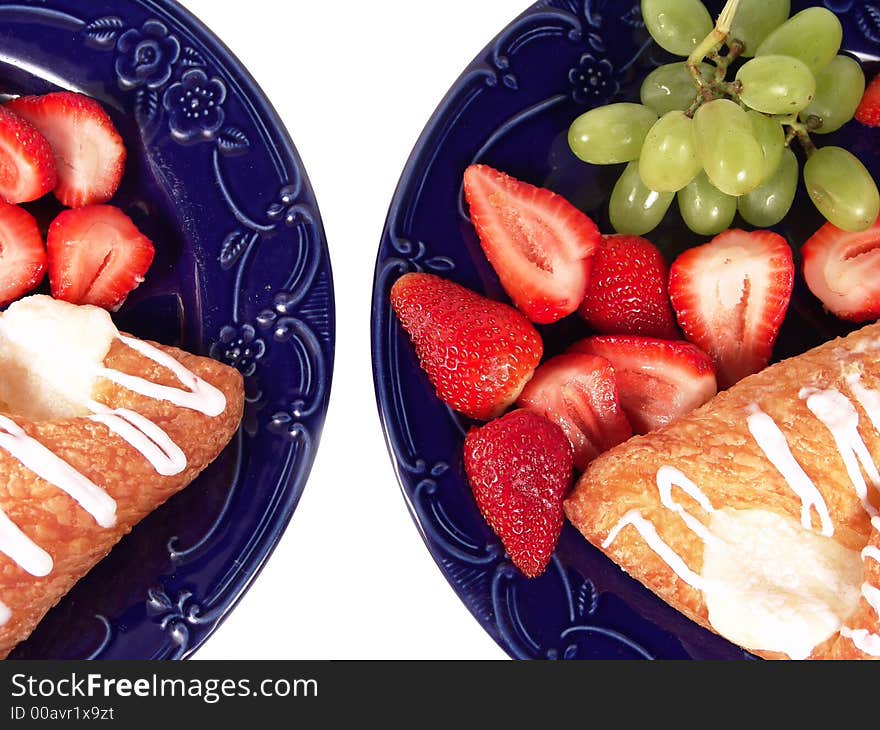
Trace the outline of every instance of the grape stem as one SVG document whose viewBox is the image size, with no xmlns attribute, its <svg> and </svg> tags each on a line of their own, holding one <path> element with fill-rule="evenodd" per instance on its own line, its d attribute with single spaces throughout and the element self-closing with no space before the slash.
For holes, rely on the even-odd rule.
<svg viewBox="0 0 880 730">
<path fill-rule="evenodd" d="M 741 0 L 728 0 L 717 20 L 716 24 L 711 33 L 699 43 L 687 60 L 687 66 L 699 87 L 706 84 L 699 70 L 700 63 L 707 57 L 716 55 L 727 40 Z"/>
<path fill-rule="evenodd" d="M 742 83 L 737 80 L 731 82 L 725 81 L 730 66 L 745 50 L 744 44 L 736 38 L 728 40 L 741 0 L 727 0 L 712 32 L 697 45 L 686 61 L 686 67 L 692 79 L 697 91 L 694 101 L 684 114 L 692 118 L 702 105 L 716 99 L 728 97 L 745 107 L 739 98 L 742 91 Z M 824 120 L 812 114 L 804 123 L 799 121 L 798 114 L 772 116 L 782 125 L 788 128 L 785 143 L 788 147 L 796 137 L 809 158 L 817 149 L 810 137 L 810 133 L 820 128 Z M 705 59 L 712 61 L 716 67 L 711 81 L 707 81 L 703 76 L 700 66 Z M 727 43 L 727 53 L 722 55 L 721 50 Z"/>
</svg>

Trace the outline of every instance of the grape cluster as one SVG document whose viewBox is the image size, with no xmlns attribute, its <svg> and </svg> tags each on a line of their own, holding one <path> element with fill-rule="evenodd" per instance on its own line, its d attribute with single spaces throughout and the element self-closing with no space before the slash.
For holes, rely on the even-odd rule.
<svg viewBox="0 0 880 730">
<path fill-rule="evenodd" d="M 644 235 L 658 226 L 676 197 L 685 225 L 700 235 L 714 235 L 730 227 L 737 211 L 748 224 L 764 228 L 780 223 L 793 204 L 801 165 L 790 144 L 798 139 L 806 158 L 802 175 L 811 200 L 828 221 L 846 231 L 862 231 L 872 225 L 880 212 L 880 195 L 871 174 L 854 155 L 839 146 L 816 147 L 810 135 L 832 133 L 852 119 L 865 90 L 865 76 L 858 61 L 840 53 L 842 25 L 832 11 L 813 6 L 790 17 L 790 0 L 729 0 L 715 25 L 701 0 L 642 0 L 642 15 L 650 35 L 665 50 L 688 60 L 660 66 L 644 79 L 638 103 L 614 103 L 588 111 L 576 119 L 569 129 L 569 143 L 574 155 L 591 164 L 628 163 L 612 191 L 609 212 L 612 225 L 619 234 Z"/>
</svg>

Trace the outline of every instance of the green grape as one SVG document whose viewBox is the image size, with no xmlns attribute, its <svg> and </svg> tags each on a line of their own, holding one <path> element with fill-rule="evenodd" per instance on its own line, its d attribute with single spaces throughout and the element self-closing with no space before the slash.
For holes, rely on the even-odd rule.
<svg viewBox="0 0 880 730">
<path fill-rule="evenodd" d="M 610 198 L 609 211 L 612 226 L 618 233 L 641 236 L 651 231 L 661 222 L 669 208 L 674 197 L 674 193 L 658 193 L 647 188 L 642 181 L 639 171 L 639 160 L 629 163 L 614 187 Z"/>
<path fill-rule="evenodd" d="M 649 189 L 660 192 L 676 192 L 689 183 L 702 168 L 693 133 L 693 120 L 682 111 L 670 111 L 655 123 L 645 139 L 642 149 L 640 161 L 640 172 L 643 182 Z"/>
<path fill-rule="evenodd" d="M 650 35 L 666 51 L 679 56 L 689 56 L 700 42 L 713 31 L 714 24 L 706 7 L 698 0 L 642 0 L 641 4 L 642 16 Z"/>
<path fill-rule="evenodd" d="M 813 101 L 816 90 L 816 82 L 812 72 L 803 62 L 790 56 L 774 55 L 763 55 L 746 62 L 736 74 L 736 79 L 743 85 L 739 97 L 747 106 L 764 113 L 781 115 L 798 113 Z"/>
<path fill-rule="evenodd" d="M 710 181 L 705 172 L 701 172 L 684 188 L 678 192 L 678 205 L 683 219 L 690 230 L 700 235 L 713 236 L 727 229 L 733 221 L 737 208 L 737 199 L 717 189 Z"/>
<path fill-rule="evenodd" d="M 785 148 L 778 167 L 774 175 L 759 187 L 738 199 L 738 209 L 743 218 L 753 226 L 764 228 L 775 225 L 783 219 L 791 207 L 797 190 L 799 167 L 796 156 L 791 149 Z"/>
<path fill-rule="evenodd" d="M 798 13 L 777 28 L 760 44 L 755 55 L 759 57 L 766 55 L 781 55 L 792 56 L 804 62 L 813 73 L 818 73 L 837 55 L 841 45 L 843 33 L 841 23 L 832 11 L 819 7 L 810 7 Z"/>
<path fill-rule="evenodd" d="M 750 111 L 748 115 L 752 124 L 752 130 L 763 151 L 764 157 L 764 165 L 762 177 L 762 181 L 769 179 L 778 168 L 785 146 L 785 132 L 782 126 L 778 121 L 758 112 Z"/>
<path fill-rule="evenodd" d="M 613 164 L 631 161 L 638 158 L 646 135 L 658 118 L 654 111 L 643 105 L 632 103 L 615 103 L 593 109 L 577 117 L 570 127 L 568 138 L 571 151 L 583 161 L 594 164 Z"/>
<path fill-rule="evenodd" d="M 790 0 L 741 0 L 729 37 L 741 41 L 744 45 L 743 57 L 753 57 L 757 49 L 769 34 L 788 19 L 790 12 Z"/>
<path fill-rule="evenodd" d="M 738 105 L 731 100 L 719 99 L 703 104 L 694 115 L 694 131 L 698 149 L 703 166 L 713 185 L 725 193 L 738 197 L 756 188 L 762 180 L 765 163 L 762 147 L 755 137 L 749 115 Z"/>
<path fill-rule="evenodd" d="M 811 155 L 804 168 L 804 179 L 809 195 L 818 209 L 832 224 L 846 231 L 852 232 L 865 230 L 875 222 L 880 211 L 880 197 L 875 182 L 866 168 L 854 155 L 841 147 L 829 146 L 818 150 Z"/>
<path fill-rule="evenodd" d="M 695 99 L 697 92 L 693 79 L 686 67 L 685 62 L 677 62 L 658 67 L 647 76 L 641 87 L 640 96 L 642 104 L 652 108 L 659 116 L 674 110 L 687 110 Z M 703 77 L 706 81 L 710 80 L 714 72 L 714 67 L 702 62 L 700 68 Z"/>
<path fill-rule="evenodd" d="M 816 77 L 817 87 L 813 102 L 801 112 L 800 119 L 805 122 L 810 115 L 818 116 L 823 123 L 815 132 L 821 134 L 834 132 L 852 119 L 865 91 L 865 76 L 860 64 L 849 56 L 837 55 Z"/>
</svg>

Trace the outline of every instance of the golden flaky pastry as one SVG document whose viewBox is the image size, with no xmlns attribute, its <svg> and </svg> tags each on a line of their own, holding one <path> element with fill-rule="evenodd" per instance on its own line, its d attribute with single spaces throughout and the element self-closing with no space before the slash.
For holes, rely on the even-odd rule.
<svg viewBox="0 0 880 730">
<path fill-rule="evenodd" d="M 664 428 L 616 447 L 593 462 L 564 504 L 566 515 L 588 540 L 665 601 L 696 622 L 765 658 L 880 658 L 880 518 L 876 517 L 880 494 L 880 324 L 874 324 L 747 378 L 689 415 Z"/>
<path fill-rule="evenodd" d="M 43 617 L 132 527 L 193 480 L 223 450 L 239 426 L 243 404 L 242 378 L 237 371 L 210 359 L 118 334 L 104 310 L 60 304 L 46 297 L 33 297 L 13 305 L 0 319 L 0 365 L 5 373 L 0 389 L 0 615 L 0 658 L 28 636 Z"/>
</svg>

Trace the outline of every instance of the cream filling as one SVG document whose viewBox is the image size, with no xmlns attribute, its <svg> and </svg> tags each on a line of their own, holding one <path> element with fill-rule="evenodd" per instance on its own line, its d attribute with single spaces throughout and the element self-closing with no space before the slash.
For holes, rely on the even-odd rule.
<svg viewBox="0 0 880 730">
<path fill-rule="evenodd" d="M 113 341 L 119 334 L 108 313 L 97 307 L 71 304 L 43 295 L 34 295 L 13 303 L 0 318 L 0 364 L 4 375 L 0 382 L 0 399 L 9 413 L 36 420 L 84 416 L 90 413 L 87 404 L 91 396 L 98 368 L 103 362 Z"/>
<path fill-rule="evenodd" d="M 703 555 L 703 593 L 712 626 L 723 636 L 748 649 L 781 652 L 794 659 L 806 659 L 815 647 L 841 630 L 845 620 L 858 609 L 864 568 L 859 552 L 847 549 L 835 541 L 804 529 L 796 521 L 766 510 L 736 510 L 724 508 L 711 513 L 709 531 L 719 539 L 706 542 Z"/>
</svg>

